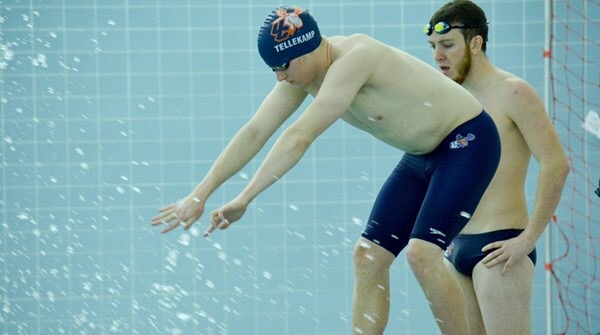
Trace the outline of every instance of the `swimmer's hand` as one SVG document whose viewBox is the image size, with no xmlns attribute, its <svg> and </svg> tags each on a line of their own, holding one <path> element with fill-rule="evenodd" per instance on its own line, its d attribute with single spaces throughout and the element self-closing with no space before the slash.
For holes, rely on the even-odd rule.
<svg viewBox="0 0 600 335">
<path fill-rule="evenodd" d="M 496 265 L 505 262 L 504 266 L 501 272 L 502 275 L 506 274 L 508 270 L 518 262 L 527 257 L 535 248 L 535 241 L 532 241 L 522 233 L 518 236 L 507 240 L 493 242 L 483 247 L 481 251 L 486 252 L 492 250 L 481 262 L 488 268 L 490 268 Z"/>
<path fill-rule="evenodd" d="M 160 233 L 166 233 L 176 228 L 182 223 L 185 230 L 189 229 L 193 223 L 197 221 L 203 213 L 205 206 L 203 201 L 193 194 L 191 194 L 178 202 L 163 207 L 159 209 L 159 214 L 152 218 L 151 222 L 153 226 L 165 224 L 169 225 L 162 229 Z"/>
<path fill-rule="evenodd" d="M 240 219 L 246 211 L 248 204 L 240 199 L 236 198 L 220 208 L 216 210 L 211 213 L 211 222 L 208 228 L 203 235 L 205 237 L 209 236 L 217 227 L 222 230 L 228 228 L 232 224 Z"/>
</svg>

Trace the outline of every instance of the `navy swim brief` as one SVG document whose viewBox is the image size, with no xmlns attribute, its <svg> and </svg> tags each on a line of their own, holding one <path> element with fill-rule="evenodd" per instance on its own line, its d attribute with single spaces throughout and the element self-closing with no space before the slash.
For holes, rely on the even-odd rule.
<svg viewBox="0 0 600 335">
<path fill-rule="evenodd" d="M 488 254 L 495 250 L 490 250 L 484 253 L 481 250 L 484 246 L 493 242 L 507 240 L 517 236 L 524 230 L 518 229 L 507 229 L 477 234 L 459 234 L 451 243 L 446 251 L 445 256 L 454 266 L 457 271 L 466 276 L 472 276 L 472 272 L 475 266 Z M 535 249 L 528 255 L 535 266 L 536 260 L 536 250 Z"/>
</svg>

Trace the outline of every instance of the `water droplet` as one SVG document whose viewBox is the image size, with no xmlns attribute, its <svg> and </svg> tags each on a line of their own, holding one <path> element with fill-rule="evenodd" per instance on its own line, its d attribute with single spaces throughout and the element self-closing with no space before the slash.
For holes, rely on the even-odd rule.
<svg viewBox="0 0 600 335">
<path fill-rule="evenodd" d="M 178 239 L 178 243 L 185 246 L 189 246 L 191 241 L 191 237 L 187 234 L 181 234 Z"/>
</svg>

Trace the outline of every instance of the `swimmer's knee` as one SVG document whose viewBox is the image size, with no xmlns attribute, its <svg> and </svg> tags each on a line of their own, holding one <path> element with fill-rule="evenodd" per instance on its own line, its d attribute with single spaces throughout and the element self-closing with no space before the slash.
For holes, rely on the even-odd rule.
<svg viewBox="0 0 600 335">
<path fill-rule="evenodd" d="M 393 254 L 379 245 L 362 237 L 356 243 L 353 254 L 353 259 L 355 270 L 373 271 L 388 270 L 395 258 Z"/>
<path fill-rule="evenodd" d="M 437 245 L 424 240 L 414 238 L 409 241 L 407 248 L 406 255 L 407 261 L 413 271 L 426 268 L 433 266 L 443 266 L 443 250 Z"/>
</svg>

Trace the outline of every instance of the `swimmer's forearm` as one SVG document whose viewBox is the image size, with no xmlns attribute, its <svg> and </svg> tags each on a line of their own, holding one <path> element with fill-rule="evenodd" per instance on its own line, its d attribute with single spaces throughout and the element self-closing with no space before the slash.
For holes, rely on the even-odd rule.
<svg viewBox="0 0 600 335">
<path fill-rule="evenodd" d="M 312 142 L 312 140 L 304 138 L 289 128 L 280 137 L 276 142 L 273 147 L 248 185 L 240 194 L 238 199 L 248 204 L 259 194 L 278 180 L 294 166 L 297 164 Z"/>
<path fill-rule="evenodd" d="M 264 145 L 269 137 L 254 129 L 251 125 L 247 124 L 235 135 L 218 157 L 202 181 L 195 187 L 194 192 L 199 199 L 206 199 L 221 185 L 244 167 L 258 152 Z"/>
<path fill-rule="evenodd" d="M 546 227 L 549 223 L 558 206 L 569 171 L 569 167 L 566 158 L 563 160 L 557 160 L 551 164 L 546 165 L 542 163 L 536 193 L 535 203 L 533 209 L 530 221 L 524 233 L 535 242 L 539 239 Z"/>
</svg>

